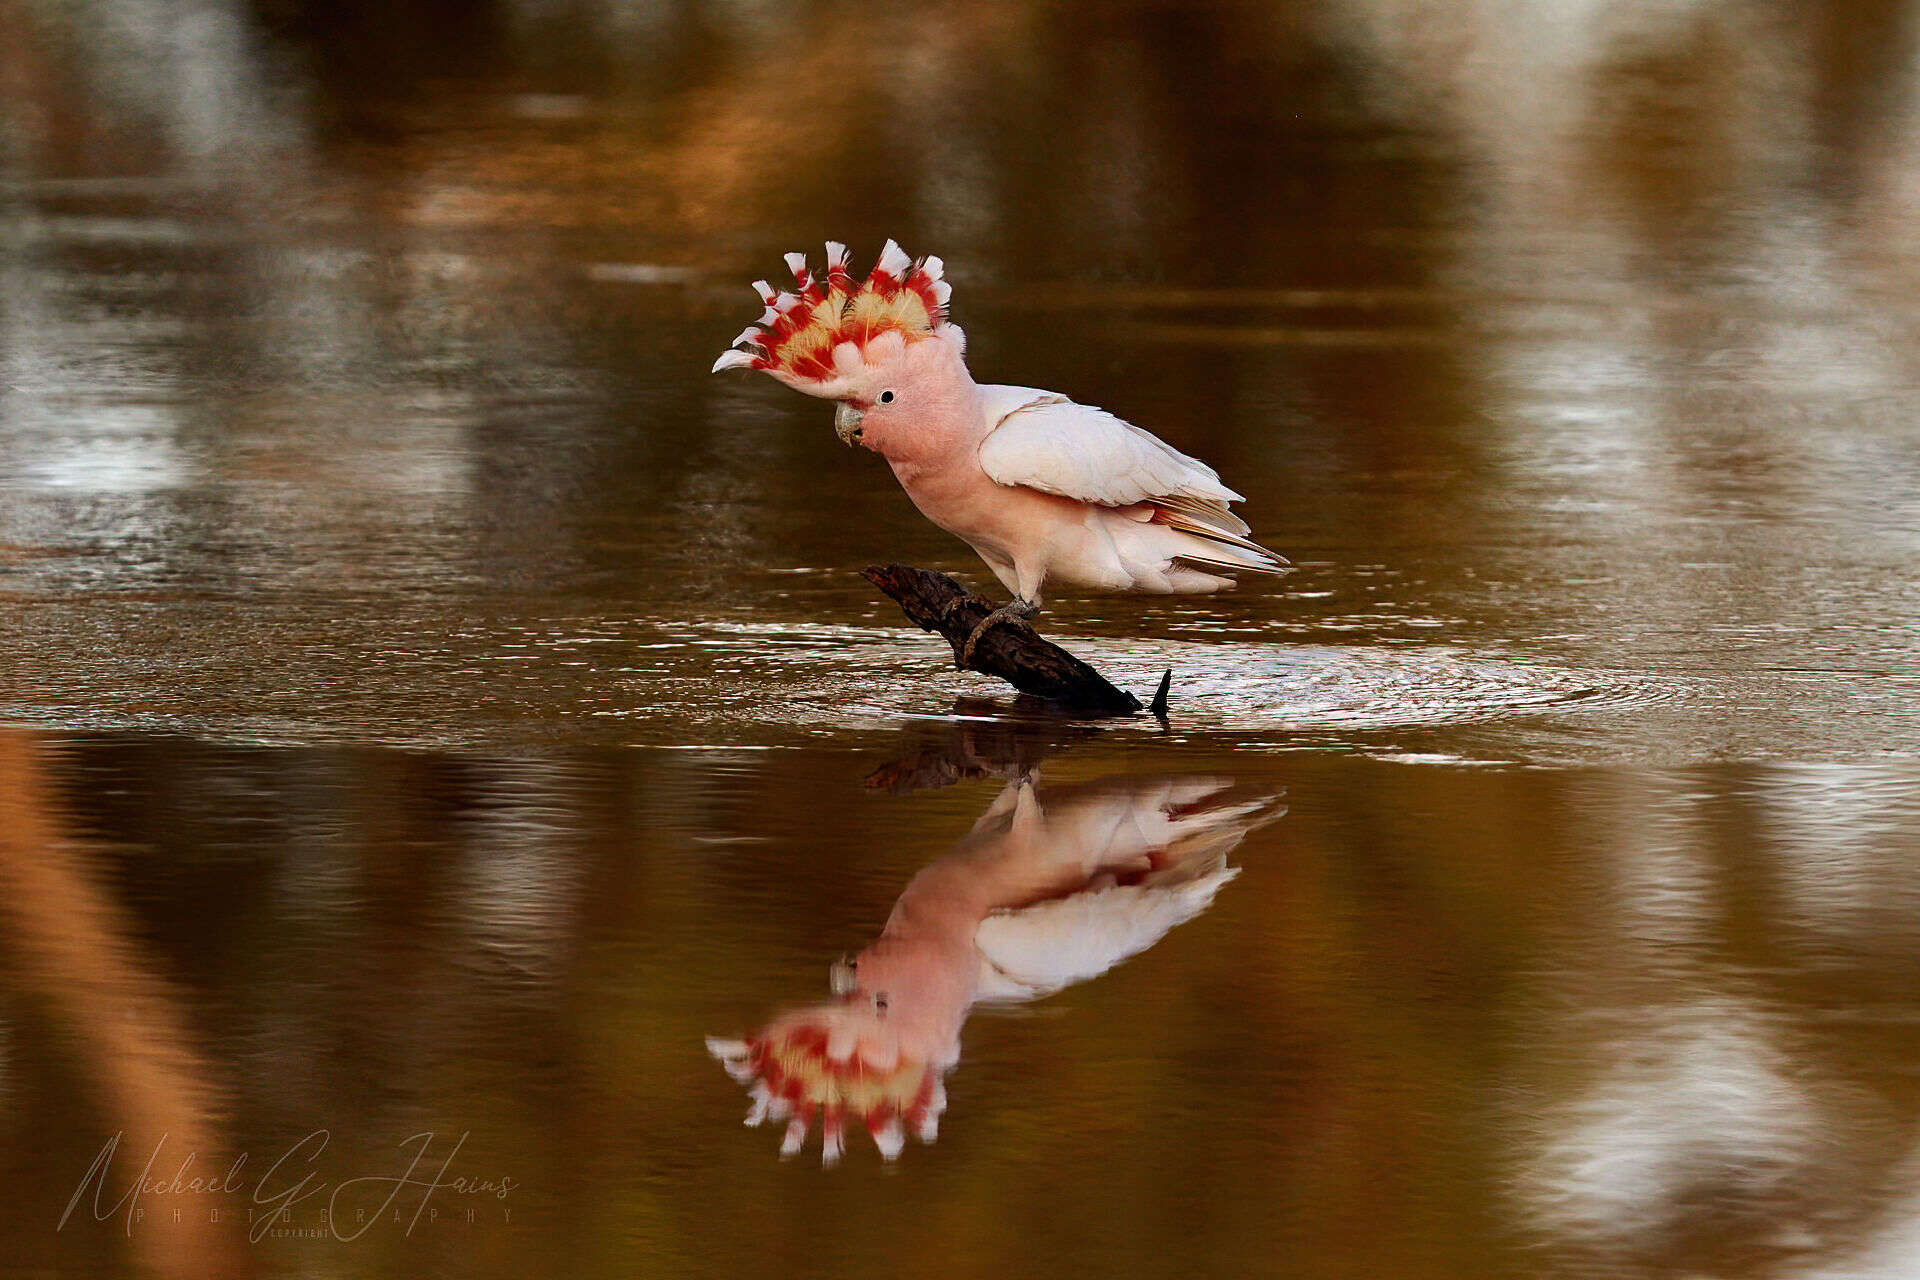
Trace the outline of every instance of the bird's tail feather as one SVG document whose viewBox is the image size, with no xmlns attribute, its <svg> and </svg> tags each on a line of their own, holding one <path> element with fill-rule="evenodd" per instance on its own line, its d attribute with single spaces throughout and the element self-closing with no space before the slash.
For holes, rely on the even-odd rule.
<svg viewBox="0 0 1920 1280">
<path fill-rule="evenodd" d="M 1246 522 L 1231 511 L 1226 501 L 1183 492 L 1153 499 L 1151 504 L 1165 513 L 1175 513 L 1214 529 L 1237 535 L 1245 535 L 1251 532 Z"/>
<path fill-rule="evenodd" d="M 1202 568 L 1281 575 L 1290 571 L 1290 564 L 1285 558 L 1242 535 L 1192 517 L 1184 511 L 1156 505 L 1153 521 L 1186 535 L 1195 541 L 1191 551 L 1177 552 L 1175 558 Z"/>
</svg>

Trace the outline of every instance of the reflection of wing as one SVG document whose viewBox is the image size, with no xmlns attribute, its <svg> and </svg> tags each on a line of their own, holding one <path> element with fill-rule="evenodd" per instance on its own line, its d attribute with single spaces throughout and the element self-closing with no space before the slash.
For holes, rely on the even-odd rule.
<svg viewBox="0 0 1920 1280">
<path fill-rule="evenodd" d="M 1091 873 L 1132 865 L 1150 854 L 1156 867 L 1194 860 L 1196 844 L 1225 851 L 1238 843 L 1247 832 L 1278 815 L 1267 815 L 1270 797 L 1232 805 L 1215 804 L 1212 799 L 1232 787 L 1232 779 L 1206 776 L 1123 778 L 1027 790 L 1035 851 L 1079 863 Z M 987 812 L 994 815 L 1020 788 L 1010 786 Z"/>
<path fill-rule="evenodd" d="M 982 922 L 975 939 L 984 959 L 979 999 L 1005 1001 L 1036 998 L 1095 976 L 1158 942 L 1169 930 L 1206 910 L 1218 889 L 1238 874 L 1238 868 L 1228 867 L 1220 853 L 1204 873 L 1172 884 L 1109 885 L 1016 911 L 995 913 Z"/>
<path fill-rule="evenodd" d="M 1219 778 L 1178 778 L 1089 784 L 1027 799 L 1033 853 L 1078 863 L 1087 879 L 1068 892 L 1018 909 L 993 912 L 981 922 L 974 939 L 983 959 L 980 998 L 998 1000 L 1032 999 L 1097 975 L 1158 942 L 1170 929 L 1207 909 L 1219 888 L 1239 873 L 1225 859 L 1250 830 L 1280 816 L 1271 796 L 1235 804 L 1209 803 L 1232 783 Z M 1134 883 L 1116 883 L 1115 874 L 1145 873 Z M 1030 798 L 1033 791 L 1015 785 L 1008 792 Z"/>
</svg>

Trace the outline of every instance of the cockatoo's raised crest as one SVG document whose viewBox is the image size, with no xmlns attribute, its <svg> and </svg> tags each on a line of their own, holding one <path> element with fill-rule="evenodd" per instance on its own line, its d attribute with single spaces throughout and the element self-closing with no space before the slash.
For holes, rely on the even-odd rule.
<svg viewBox="0 0 1920 1280">
<path fill-rule="evenodd" d="M 856 285 L 848 269 L 847 246 L 827 241 L 825 277 L 815 276 L 804 253 L 788 253 L 785 260 L 795 279 L 795 292 L 776 292 L 764 279 L 753 286 L 767 307 L 757 323 L 746 327 L 712 369 L 746 368 L 760 370 L 807 394 L 835 400 L 855 394 L 862 374 L 904 349 L 905 344 L 937 336 L 963 342 L 959 329 L 946 322 L 946 305 L 951 292 L 938 256 L 914 261 L 890 239 L 867 279 Z"/>
<path fill-rule="evenodd" d="M 818 1118 L 823 1126 L 823 1162 L 831 1165 L 841 1157 L 847 1117 L 864 1123 L 882 1155 L 890 1161 L 899 1155 L 909 1130 L 924 1142 L 933 1142 L 946 1103 L 941 1066 L 899 1055 L 897 1045 L 884 1052 L 860 1037 L 876 1028 L 860 1025 L 864 1011 L 852 1005 L 820 1005 L 790 1012 L 751 1040 L 707 1039 L 708 1050 L 738 1082 L 748 1085 L 753 1102 L 745 1123 L 787 1122 L 782 1155 L 794 1155 L 805 1141 L 811 1121 Z"/>
</svg>

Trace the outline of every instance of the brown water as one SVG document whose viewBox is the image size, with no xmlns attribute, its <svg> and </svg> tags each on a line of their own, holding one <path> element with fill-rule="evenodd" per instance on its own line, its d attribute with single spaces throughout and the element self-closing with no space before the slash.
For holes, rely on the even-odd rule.
<svg viewBox="0 0 1920 1280">
<path fill-rule="evenodd" d="M 1346 0 L 1291 6 L 416 6 L 0 0 L 0 1219 L 0 1276 L 996 1274 L 1899 1278 L 1920 1274 L 1920 52 L 1909 6 L 1873 3 L 1515 6 Z M 1172 718 L 1076 727 L 1024 712 L 876 599 L 857 569 L 898 559 L 988 581 L 967 550 L 921 520 L 874 459 L 836 444 L 827 407 L 761 380 L 706 374 L 784 251 L 843 238 L 866 260 L 886 237 L 947 259 L 976 374 L 1101 403 L 1213 462 L 1297 571 L 1277 589 L 1188 601 L 1056 600 L 1042 625 L 1130 688 L 1175 670 Z M 1048 856 L 1071 860 L 1074 804 L 1133 823 L 1203 790 L 1252 807 L 1192 903 L 1125 961 L 1040 999 L 972 1009 L 937 1140 L 885 1167 L 857 1130 L 840 1169 L 785 1161 L 701 1043 L 826 996 L 829 963 L 870 943 L 914 876 L 965 867 L 1026 779 Z M 189 1153 L 217 1187 L 119 1197 L 146 1161 L 164 1185 Z M 1087 865 L 1089 902 L 1148 892 Z"/>
</svg>

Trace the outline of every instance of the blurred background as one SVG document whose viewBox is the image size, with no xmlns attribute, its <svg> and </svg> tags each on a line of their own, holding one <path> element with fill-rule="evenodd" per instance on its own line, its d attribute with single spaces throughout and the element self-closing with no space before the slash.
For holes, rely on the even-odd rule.
<svg viewBox="0 0 1920 1280">
<path fill-rule="evenodd" d="M 0 724 L 0 1275 L 970 1274 L 1073 1263 L 1103 1274 L 1900 1277 L 1920 1273 L 1920 866 L 1920 11 L 1890 0 L 1009 4 L 0 0 Z M 846 240 L 860 270 L 887 239 L 946 259 L 975 374 L 1100 403 L 1218 466 L 1263 540 L 1300 566 L 1275 589 L 1190 601 L 1050 600 L 1048 629 L 1136 690 L 1174 668 L 1173 719 L 1076 734 L 1025 721 L 858 579 L 863 564 L 895 559 L 989 581 L 965 548 L 919 518 L 877 459 L 838 446 L 827 407 L 762 379 L 706 373 L 788 251 Z M 883 1172 L 867 1150 L 834 1174 L 779 1162 L 699 1043 L 823 992 L 826 964 L 871 939 L 906 880 L 963 835 L 1001 786 L 971 767 L 937 793 L 881 797 L 864 775 L 996 725 L 995 768 L 1142 780 L 1199 771 L 1287 801 L 1211 911 L 1110 975 L 969 1031 L 941 1141 Z M 125 1134 L 114 1177 L 157 1143 L 255 1171 L 322 1128 L 321 1180 L 398 1175 L 410 1134 L 467 1135 L 452 1172 L 516 1183 L 480 1208 L 437 1198 L 445 1221 L 248 1242 L 246 1221 L 62 1215 L 105 1141 Z"/>
</svg>

